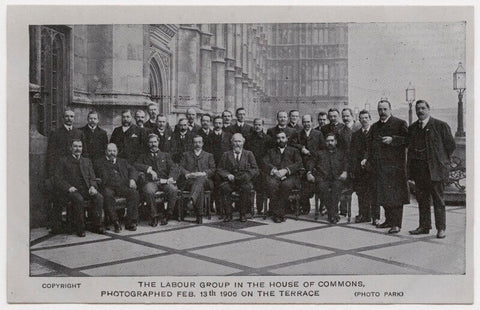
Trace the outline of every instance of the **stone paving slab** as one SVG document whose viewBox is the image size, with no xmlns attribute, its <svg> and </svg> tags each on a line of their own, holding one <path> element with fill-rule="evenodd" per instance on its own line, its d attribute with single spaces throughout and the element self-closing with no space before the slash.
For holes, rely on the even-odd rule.
<svg viewBox="0 0 480 310">
<path fill-rule="evenodd" d="M 106 241 L 79 245 L 73 245 L 68 247 L 64 247 L 34 251 L 33 254 L 61 265 L 71 268 L 85 267 L 90 265 L 99 264 L 133 258 L 139 258 L 144 256 L 163 253 L 163 251 L 156 249 L 120 240 L 110 240 Z"/>
<path fill-rule="evenodd" d="M 308 258 L 333 253 L 330 251 L 279 241 L 266 239 L 265 238 L 249 241 L 244 241 L 233 244 L 226 245 L 193 251 L 192 253 L 203 255 L 250 267 L 257 268 L 269 266 Z"/>
<path fill-rule="evenodd" d="M 70 245 L 87 242 L 104 240 L 112 238 L 110 236 L 93 233 L 87 231 L 85 237 L 79 237 L 75 234 L 70 235 L 66 234 L 52 235 L 52 237 L 31 247 L 31 249 L 36 249 L 46 247 L 64 245 Z"/>
<path fill-rule="evenodd" d="M 30 230 L 30 242 L 31 242 L 46 236 L 49 235 L 49 230 L 45 228 L 35 228 Z"/>
<path fill-rule="evenodd" d="M 112 225 L 110 230 L 107 232 L 109 232 L 116 235 L 121 235 L 130 236 L 139 234 L 150 233 L 154 233 L 156 232 L 168 230 L 180 227 L 183 227 L 194 226 L 195 224 L 187 222 L 169 221 L 167 225 L 159 225 L 155 227 L 150 226 L 147 222 L 141 223 L 137 226 L 137 230 L 135 231 L 130 231 L 125 229 L 123 225 L 122 224 L 122 229 L 120 233 L 115 233 L 113 230 L 113 225 Z"/>
<path fill-rule="evenodd" d="M 234 273 L 241 270 L 226 266 L 205 261 L 177 254 L 138 260 L 133 262 L 123 263 L 95 268 L 81 271 L 84 273 L 93 276 L 180 276 L 184 275 L 186 276 L 225 275 Z"/>
<path fill-rule="evenodd" d="M 305 221 L 296 221 L 291 219 L 287 219 L 287 221 L 280 224 L 274 223 L 272 222 L 271 224 L 248 228 L 241 230 L 243 231 L 250 232 L 267 235 L 282 233 L 299 230 L 312 228 L 316 228 L 326 226 L 326 224 L 309 222 Z"/>
<path fill-rule="evenodd" d="M 158 245 L 180 250 L 197 247 L 216 244 L 226 242 L 248 238 L 252 236 L 236 232 L 232 232 L 215 228 L 203 226 L 195 226 L 187 229 L 185 229 L 161 232 L 153 234 L 133 237 L 134 239 L 151 243 Z"/>
<path fill-rule="evenodd" d="M 36 276 L 49 273 L 56 271 L 45 266 L 41 265 L 37 263 L 31 263 L 30 266 L 30 275 L 35 276 Z"/>
<path fill-rule="evenodd" d="M 281 275 L 349 275 L 353 274 L 358 275 L 371 275 L 394 274 L 416 274 L 421 272 L 413 269 L 402 267 L 383 262 L 352 255 L 341 255 L 339 256 L 332 257 L 287 267 L 271 270 L 271 272 Z"/>
</svg>

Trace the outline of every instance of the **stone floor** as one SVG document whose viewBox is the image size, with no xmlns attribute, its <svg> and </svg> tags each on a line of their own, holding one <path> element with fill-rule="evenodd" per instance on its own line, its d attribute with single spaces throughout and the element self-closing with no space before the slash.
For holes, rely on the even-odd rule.
<svg viewBox="0 0 480 310">
<path fill-rule="evenodd" d="M 75 235 L 49 235 L 45 228 L 31 229 L 30 276 L 100 276 L 223 275 L 300 275 L 419 274 L 463 274 L 465 270 L 465 207 L 447 207 L 447 238 L 435 239 L 435 229 L 429 235 L 411 236 L 408 231 L 416 228 L 418 223 L 418 213 L 416 202 L 412 199 L 413 204 L 405 206 L 402 231 L 395 235 L 387 235 L 387 229 L 377 229 L 369 223 L 349 224 L 344 216 L 337 225 L 329 225 L 325 217 L 314 220 L 313 207 L 311 213 L 296 220 L 290 216 L 285 223 L 275 224 L 271 219 L 255 218 L 243 223 L 237 222 L 223 223 L 214 216 L 200 225 L 189 222 L 170 221 L 167 226 L 150 227 L 146 222 L 141 222 L 136 232 L 122 230 L 119 234 L 109 231 L 104 236 L 88 232 L 85 238 L 80 238 Z M 357 215 L 356 198 L 354 194 L 351 214 Z"/>
</svg>

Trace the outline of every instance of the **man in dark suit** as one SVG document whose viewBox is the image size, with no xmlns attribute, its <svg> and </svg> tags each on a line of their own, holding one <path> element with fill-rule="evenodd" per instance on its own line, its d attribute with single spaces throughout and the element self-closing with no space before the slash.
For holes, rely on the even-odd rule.
<svg viewBox="0 0 480 310">
<path fill-rule="evenodd" d="M 175 184 L 178 177 L 178 169 L 176 165 L 172 160 L 170 154 L 166 153 L 160 151 L 158 145 L 158 136 L 151 134 L 148 139 L 149 147 L 149 152 L 141 155 L 135 164 L 135 168 L 146 175 L 145 185 L 143 187 L 143 191 L 147 205 L 149 208 L 151 221 L 150 226 L 154 227 L 158 225 L 159 218 L 162 226 L 168 224 L 168 219 L 172 217 L 178 194 L 178 189 Z M 155 200 L 155 193 L 158 191 L 164 191 L 168 203 L 166 213 L 163 206 L 158 210 Z"/>
<path fill-rule="evenodd" d="M 437 231 L 437 238 L 445 238 L 446 220 L 445 203 L 443 199 L 444 182 L 449 179 L 449 166 L 450 158 L 455 148 L 455 141 L 451 133 L 450 127 L 444 122 L 430 116 L 430 107 L 427 101 L 423 100 L 417 100 L 415 107 L 418 120 L 409 127 L 408 165 L 410 178 L 415 181 L 415 192 L 419 207 L 419 228 L 408 232 L 413 235 L 422 234 L 428 234 L 431 228 L 430 197 L 433 201 L 435 220 L 435 224 Z"/>
<path fill-rule="evenodd" d="M 375 189 L 375 204 L 384 206 L 386 219 L 384 223 L 377 225 L 378 228 L 386 228 L 390 227 L 389 233 L 399 233 L 402 223 L 403 205 L 409 203 L 409 197 L 406 173 L 405 160 L 406 154 L 405 150 L 408 142 L 408 130 L 406 122 L 391 115 L 391 103 L 387 100 L 383 99 L 379 101 L 377 109 L 381 119 L 371 126 L 371 136 L 369 140 L 367 157 L 361 163 L 363 167 L 370 163 L 374 169 Z"/>
<path fill-rule="evenodd" d="M 320 131 L 321 131 L 321 127 L 328 124 L 327 113 L 323 111 L 319 112 L 317 117 L 318 125 L 318 126 L 313 129 Z"/>
<path fill-rule="evenodd" d="M 197 134 L 193 139 L 194 150 L 185 152 L 180 163 L 180 172 L 186 181 L 180 186 L 185 190 L 190 190 L 190 197 L 187 206 L 195 208 L 196 214 L 196 220 L 199 225 L 202 221 L 202 212 L 204 205 L 204 191 L 206 190 L 213 189 L 213 183 L 211 179 L 215 171 L 215 162 L 212 154 L 203 151 L 203 138 Z"/>
<path fill-rule="evenodd" d="M 223 131 L 226 132 L 230 132 L 231 128 L 232 116 L 232 112 L 228 110 L 226 110 L 222 112 L 223 126 Z"/>
<path fill-rule="evenodd" d="M 270 197 L 270 210 L 272 213 L 274 222 L 279 223 L 285 220 L 285 211 L 289 200 L 288 198 L 292 189 L 298 187 L 299 181 L 297 175 L 298 170 L 302 168 L 302 160 L 299 151 L 295 148 L 287 145 L 287 137 L 285 132 L 279 131 L 276 135 L 276 147 L 269 149 L 263 159 L 264 170 L 266 177 L 265 185 Z"/>
<path fill-rule="evenodd" d="M 182 157 L 185 152 L 193 150 L 193 133 L 188 128 L 188 123 L 186 118 L 180 118 L 177 125 L 177 130 L 175 130 L 172 136 L 170 146 L 170 153 L 174 162 L 179 163 Z"/>
<path fill-rule="evenodd" d="M 339 122 L 339 118 L 340 114 L 339 110 L 335 108 L 330 108 L 328 114 L 329 124 L 325 125 L 321 127 L 321 131 L 325 138 L 327 134 L 328 134 L 333 132 L 336 136 L 337 145 L 337 149 L 340 149 L 345 152 L 349 150 L 350 137 L 351 133 L 348 127 L 343 124 Z"/>
<path fill-rule="evenodd" d="M 352 134 L 362 128 L 362 126 L 359 122 L 355 121 L 354 116 L 352 109 L 347 107 L 342 110 L 342 120 L 345 126 L 349 128 L 350 129 L 350 133 Z"/>
<path fill-rule="evenodd" d="M 144 127 L 148 128 L 152 130 L 156 128 L 157 124 L 156 120 L 157 120 L 158 111 L 158 107 L 157 104 L 151 103 L 150 103 L 147 108 L 147 111 L 149 115 L 149 120 L 144 122 Z"/>
<path fill-rule="evenodd" d="M 105 231 L 104 227 L 101 221 L 101 217 L 103 205 L 103 196 L 97 190 L 96 178 L 91 161 L 87 158 L 81 156 L 82 152 L 82 140 L 73 140 L 71 143 L 71 154 L 63 158 L 57 163 L 57 167 L 55 175 L 55 182 L 61 194 L 65 195 L 67 200 L 71 202 L 72 206 L 71 210 L 74 228 L 79 237 L 85 237 L 85 209 L 87 206 L 87 200 L 91 201 L 93 206 L 89 211 L 89 217 L 91 217 L 94 227 L 94 231 L 102 235 Z"/>
<path fill-rule="evenodd" d="M 193 132 L 191 133 L 196 134 L 201 128 L 201 126 L 195 123 L 196 117 L 196 110 L 193 108 L 188 108 L 186 112 L 187 124 L 188 131 Z"/>
<path fill-rule="evenodd" d="M 83 139 L 82 137 L 84 147 L 83 156 L 88 158 L 93 161 L 103 156 L 105 152 L 106 147 L 108 143 L 108 139 L 107 132 L 103 129 L 98 126 L 99 119 L 96 111 L 90 111 L 87 116 L 88 124 L 81 128 Z"/>
<path fill-rule="evenodd" d="M 122 158 L 117 158 L 118 150 L 115 144 L 111 143 L 107 145 L 104 157 L 97 159 L 95 163 L 95 170 L 96 174 L 101 180 L 101 186 L 104 199 L 104 206 L 105 214 L 113 224 L 115 233 L 120 232 L 121 226 L 115 208 L 115 197 L 122 197 L 126 198 L 127 213 L 125 220 L 125 229 L 135 232 L 137 227 L 138 213 L 139 195 L 136 182 L 138 177 L 138 173 L 134 167 L 128 163 L 128 161 Z"/>
<path fill-rule="evenodd" d="M 135 117 L 134 117 L 137 127 L 144 131 L 144 134 L 147 138 L 149 134 L 152 133 L 153 128 L 145 127 L 146 121 L 146 115 L 144 110 L 143 110 L 140 109 L 135 112 Z"/>
<path fill-rule="evenodd" d="M 246 142 L 247 143 L 253 131 L 253 127 L 250 125 L 245 123 L 246 112 L 245 108 L 241 107 L 236 110 L 236 116 L 237 120 L 235 124 L 231 125 L 230 132 L 233 134 L 237 133 L 241 133 L 244 138 L 245 138 Z"/>
<path fill-rule="evenodd" d="M 348 173 L 353 181 L 353 188 L 356 193 L 358 198 L 359 212 L 355 219 L 355 223 L 367 222 L 371 220 L 374 225 L 378 224 L 378 221 L 380 217 L 379 206 L 374 205 L 374 182 L 373 171 L 371 165 L 363 166 L 360 164 L 366 155 L 368 142 L 371 137 L 371 128 L 370 124 L 371 118 L 370 114 L 366 109 L 359 112 L 359 122 L 363 125 L 361 129 L 353 133 L 351 143 L 349 161 L 350 161 Z"/>
<path fill-rule="evenodd" d="M 326 148 L 325 141 L 322 133 L 312 129 L 312 116 L 307 114 L 302 117 L 303 128 L 292 136 L 290 143 L 290 145 L 298 149 L 301 154 L 304 168 L 312 166 L 318 153 L 322 150 Z M 314 184 L 302 178 L 302 191 L 300 201 L 300 206 L 301 204 L 303 214 L 308 214 L 310 210 L 310 197 L 312 197 L 315 192 Z"/>
<path fill-rule="evenodd" d="M 271 138 L 271 145 L 268 147 L 272 148 L 276 147 L 277 134 L 280 132 L 285 132 L 287 139 L 291 139 L 289 138 L 296 133 L 296 130 L 287 126 L 288 120 L 288 115 L 286 111 L 280 111 L 278 112 L 277 113 L 277 120 L 278 124 L 274 127 L 270 128 L 267 131 L 267 136 L 268 134 Z"/>
<path fill-rule="evenodd" d="M 158 115 L 157 116 L 157 123 L 156 127 L 150 132 L 158 136 L 159 144 L 158 146 L 160 151 L 169 153 L 171 148 L 172 131 L 167 127 L 168 123 L 166 117 L 161 114 L 160 114 Z"/>
<path fill-rule="evenodd" d="M 253 188 L 252 181 L 258 174 L 258 167 L 253 153 L 243 148 L 245 141 L 244 137 L 241 134 L 237 133 L 232 136 L 232 146 L 233 150 L 224 153 L 218 166 L 217 172 L 221 179 L 220 190 L 222 194 L 225 205 L 225 216 L 224 221 L 228 222 L 232 220 L 232 206 L 231 195 L 233 191 L 238 191 L 240 196 L 238 202 L 238 206 L 241 222 L 246 222 L 246 211 L 249 210 L 251 200 L 250 193 Z"/>
<path fill-rule="evenodd" d="M 212 131 L 211 126 L 212 118 L 211 120 L 211 115 L 207 113 L 208 114 L 203 114 L 201 117 L 201 129 L 196 133 L 201 136 L 203 140 L 204 149 L 207 150 L 209 144 L 208 139 L 209 136 Z"/>
<path fill-rule="evenodd" d="M 146 141 L 145 132 L 138 127 L 132 123 L 132 116 L 130 110 L 123 110 L 122 113 L 122 126 L 115 128 L 112 134 L 110 139 L 110 143 L 114 143 L 118 148 L 118 157 L 126 159 L 131 165 L 135 162 L 139 155 L 144 153 L 146 150 Z"/>
<path fill-rule="evenodd" d="M 338 212 L 338 206 L 341 192 L 343 187 L 343 183 L 347 177 L 347 165 L 345 155 L 343 151 L 336 148 L 336 143 L 337 143 L 335 134 L 332 132 L 326 135 L 326 143 L 327 149 L 320 152 L 314 165 L 307 173 L 307 179 L 311 182 L 317 181 L 317 190 L 325 201 L 327 207 L 329 222 L 333 224 L 337 223 L 339 219 Z"/>
<path fill-rule="evenodd" d="M 298 110 L 292 110 L 290 111 L 289 112 L 289 122 L 287 126 L 294 129 L 298 132 L 302 130 L 303 129 L 302 125 L 298 124 L 300 123 L 300 115 Z"/>
</svg>

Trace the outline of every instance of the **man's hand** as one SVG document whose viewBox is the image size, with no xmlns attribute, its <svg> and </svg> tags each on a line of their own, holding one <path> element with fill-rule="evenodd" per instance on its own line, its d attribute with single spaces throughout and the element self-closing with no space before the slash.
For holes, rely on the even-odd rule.
<svg viewBox="0 0 480 310">
<path fill-rule="evenodd" d="M 172 177 L 171 177 L 167 179 L 167 184 L 175 184 L 176 183 Z"/>
<path fill-rule="evenodd" d="M 129 187 L 132 189 L 136 190 L 137 188 L 137 186 L 135 180 L 131 179 L 130 179 L 129 183 Z"/>
<path fill-rule="evenodd" d="M 95 187 L 91 186 L 89 189 L 89 194 L 92 196 L 97 194 L 98 193 Z"/>
<path fill-rule="evenodd" d="M 345 171 L 339 176 L 338 180 L 343 181 L 345 181 L 347 178 L 347 172 Z"/>
<path fill-rule="evenodd" d="M 288 173 L 288 170 L 286 169 L 281 169 L 280 171 L 279 169 L 280 177 L 281 178 L 285 177 Z"/>
<path fill-rule="evenodd" d="M 361 167 L 364 168 L 365 168 L 367 163 L 367 159 L 363 159 L 361 162 Z"/>
<path fill-rule="evenodd" d="M 382 137 L 382 143 L 387 144 L 391 144 L 393 139 L 393 138 L 389 136 L 386 136 Z"/>
<path fill-rule="evenodd" d="M 306 155 L 310 155 L 311 154 L 309 150 L 307 148 L 303 147 L 301 151 L 302 154 Z"/>
<path fill-rule="evenodd" d="M 315 178 L 311 172 L 308 172 L 306 176 L 307 176 L 307 181 L 314 183 L 315 182 Z"/>
<path fill-rule="evenodd" d="M 158 178 L 158 176 L 156 172 L 152 169 L 151 168 L 150 172 L 147 171 L 148 174 L 149 172 L 151 176 L 153 181 L 156 181 Z"/>
<path fill-rule="evenodd" d="M 72 193 L 78 190 L 76 188 L 72 186 L 72 188 L 71 186 L 68 190 L 69 193 Z"/>
<path fill-rule="evenodd" d="M 235 180 L 235 176 L 232 174 L 231 174 L 227 175 L 227 177 L 228 181 L 233 182 Z"/>
</svg>

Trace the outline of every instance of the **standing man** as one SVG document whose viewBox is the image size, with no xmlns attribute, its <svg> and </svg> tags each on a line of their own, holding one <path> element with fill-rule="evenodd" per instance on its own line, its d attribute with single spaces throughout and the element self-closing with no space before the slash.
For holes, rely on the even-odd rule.
<svg viewBox="0 0 480 310">
<path fill-rule="evenodd" d="M 186 111 L 187 125 L 188 131 L 193 132 L 191 133 L 196 134 L 201 128 L 201 126 L 195 123 L 196 117 L 196 110 L 193 108 L 188 108 Z"/>
<path fill-rule="evenodd" d="M 148 128 L 152 130 L 156 128 L 156 121 L 158 113 L 158 109 L 157 104 L 152 103 L 148 105 L 147 110 L 147 111 L 149 115 L 149 120 L 145 122 L 144 123 L 144 127 Z"/>
<path fill-rule="evenodd" d="M 185 152 L 180 163 L 180 173 L 184 176 L 185 181 L 182 187 L 185 190 L 190 190 L 190 196 L 187 205 L 194 207 L 196 214 L 196 220 L 197 224 L 202 224 L 202 211 L 204 207 L 205 193 L 204 195 L 205 190 L 213 189 L 213 183 L 211 179 L 215 171 L 215 162 L 212 154 L 203 151 L 203 138 L 197 134 L 193 139 L 194 150 Z"/>
<path fill-rule="evenodd" d="M 328 124 L 327 113 L 323 111 L 319 112 L 317 117 L 318 125 L 318 126 L 313 129 L 320 131 L 321 131 L 321 127 Z"/>
<path fill-rule="evenodd" d="M 322 133 L 313 129 L 313 124 L 311 115 L 307 114 L 302 117 L 303 128 L 293 135 L 290 144 L 291 145 L 298 149 L 301 154 L 304 167 L 309 167 L 313 165 L 316 157 L 320 151 L 326 148 L 325 141 Z M 304 182 L 307 180 L 302 177 L 302 189 L 300 203 L 302 210 L 302 214 L 308 214 L 310 210 L 310 199 L 315 192 L 314 184 L 310 182 Z"/>
<path fill-rule="evenodd" d="M 115 233 L 120 232 L 121 227 L 115 207 L 115 196 L 126 198 L 126 202 L 127 212 L 125 220 L 125 229 L 132 231 L 136 231 L 137 227 L 138 213 L 139 195 L 136 182 L 138 177 L 138 173 L 134 167 L 128 163 L 128 161 L 122 158 L 117 158 L 118 150 L 115 144 L 111 143 L 107 145 L 104 157 L 98 159 L 95 163 L 95 168 L 96 174 L 101 180 L 101 186 L 103 190 L 105 214 L 113 224 Z"/>
<path fill-rule="evenodd" d="M 287 145 L 287 137 L 285 132 L 279 131 L 276 135 L 276 147 L 269 149 L 263 159 L 264 165 L 264 170 L 266 177 L 265 185 L 270 197 L 270 209 L 272 213 L 274 222 L 279 223 L 285 221 L 285 211 L 289 202 L 288 198 L 292 189 L 298 188 L 299 181 L 296 175 L 298 170 L 302 168 L 302 160 L 299 151 L 295 148 Z"/>
<path fill-rule="evenodd" d="M 206 151 L 208 144 L 208 137 L 212 131 L 211 128 L 211 115 L 207 113 L 208 114 L 203 114 L 201 117 L 201 129 L 196 133 L 201 136 L 203 140 L 204 148 Z"/>
<path fill-rule="evenodd" d="M 371 220 L 374 225 L 378 224 L 378 221 L 380 217 L 379 207 L 374 204 L 374 182 L 373 169 L 371 165 L 362 166 L 361 163 L 365 157 L 367 152 L 367 146 L 368 142 L 371 138 L 371 125 L 370 127 L 371 118 L 370 114 L 366 109 L 359 112 L 359 120 L 362 126 L 361 129 L 353 133 L 350 151 L 350 156 L 349 173 L 353 181 L 353 188 L 356 193 L 358 198 L 359 212 L 355 219 L 356 224 L 357 223 L 367 222 Z"/>
<path fill-rule="evenodd" d="M 170 147 L 170 151 L 172 158 L 175 163 L 179 163 L 182 157 L 185 152 L 193 150 L 193 132 L 188 129 L 188 122 L 186 118 L 180 118 L 177 125 L 177 130 L 175 130 L 172 136 Z"/>
<path fill-rule="evenodd" d="M 103 205 L 103 197 L 97 190 L 96 178 L 91 161 L 87 158 L 81 156 L 82 152 L 82 141 L 78 139 L 74 139 L 71 143 L 71 154 L 62 158 L 57 164 L 55 176 L 56 183 L 61 194 L 65 195 L 67 200 L 72 203 L 72 214 L 74 229 L 79 237 L 85 237 L 85 208 L 88 206 L 87 201 L 92 201 L 93 208 L 90 208 L 89 213 L 94 226 L 94 232 L 104 235 L 105 229 L 101 221 L 101 217 Z"/>
<path fill-rule="evenodd" d="M 344 108 L 342 111 L 342 120 L 345 126 L 349 128 L 352 134 L 361 128 L 362 128 L 362 126 L 359 122 L 355 121 L 353 112 L 351 108 Z"/>
<path fill-rule="evenodd" d="M 159 144 L 158 146 L 160 151 L 169 153 L 170 151 L 170 147 L 172 135 L 171 130 L 168 129 L 167 125 L 168 125 L 166 117 L 161 114 L 157 115 L 157 123 L 156 128 L 152 130 L 152 133 L 158 136 Z"/>
<path fill-rule="evenodd" d="M 143 191 L 147 205 L 149 209 L 149 213 L 151 220 L 149 226 L 156 227 L 160 218 L 160 225 L 166 225 L 173 214 L 173 210 L 177 201 L 178 189 L 175 184 L 178 176 L 178 170 L 175 164 L 172 160 L 170 154 L 166 153 L 160 151 L 158 145 L 158 136 L 151 134 L 148 139 L 149 147 L 149 152 L 144 154 L 140 155 L 135 165 L 137 170 L 146 174 L 146 180 Z M 162 203 L 159 211 L 155 199 L 155 192 L 162 191 L 165 193 L 167 201 L 167 210 L 165 211 Z"/>
<path fill-rule="evenodd" d="M 228 222 L 232 220 L 232 206 L 231 195 L 233 191 L 238 191 L 240 196 L 237 204 L 239 210 L 241 222 L 246 222 L 246 213 L 250 208 L 251 199 L 250 195 L 253 188 L 252 181 L 258 174 L 258 167 L 253 153 L 243 148 L 245 140 L 241 134 L 237 133 L 232 136 L 232 151 L 225 152 L 222 156 L 217 172 L 221 179 L 220 190 L 223 198 L 225 210 L 225 216 L 224 221 Z"/>
<path fill-rule="evenodd" d="M 343 151 L 347 151 L 349 147 L 350 137 L 348 136 L 350 132 L 346 126 L 339 122 L 339 117 L 340 113 L 338 109 L 334 108 L 330 108 L 328 114 L 329 124 L 325 125 L 321 127 L 321 131 L 325 138 L 329 133 L 333 133 L 336 135 L 337 147 Z"/>
<path fill-rule="evenodd" d="M 371 128 L 371 135 L 369 142 L 367 157 L 361 163 L 365 168 L 367 164 L 371 164 L 374 170 L 376 204 L 384 206 L 386 219 L 384 223 L 377 225 L 378 228 L 391 228 L 387 233 L 399 233 L 402 225 L 403 205 L 409 203 L 409 197 L 405 164 L 406 154 L 405 150 L 408 142 L 408 129 L 405 121 L 392 116 L 390 101 L 382 99 L 378 103 L 377 109 L 380 117 L 379 121 L 373 124 Z"/>
<path fill-rule="evenodd" d="M 123 110 L 122 113 L 122 126 L 115 128 L 110 139 L 110 143 L 114 143 L 118 149 L 118 157 L 126 159 L 131 165 L 135 162 L 138 156 L 146 151 L 146 141 L 145 132 L 138 127 L 132 123 L 132 116 L 130 110 Z"/>
<path fill-rule="evenodd" d="M 105 150 L 108 142 L 107 132 L 103 129 L 98 126 L 99 119 L 96 111 L 89 111 L 87 118 L 87 125 L 86 125 L 80 129 L 83 135 L 83 143 L 84 147 L 83 156 L 88 158 L 93 161 L 101 157 L 105 154 Z"/>
<path fill-rule="evenodd" d="M 418 120 L 409 127 L 409 136 L 408 159 L 409 176 L 415 181 L 415 190 L 416 196 L 419 206 L 419 228 L 408 232 L 413 235 L 424 234 L 428 234 L 431 228 L 430 197 L 433 201 L 435 220 L 435 224 L 437 231 L 437 238 L 445 238 L 446 220 L 445 203 L 443 199 L 444 182 L 449 179 L 449 171 L 448 167 L 452 153 L 455 149 L 456 145 L 449 126 L 444 122 L 430 116 L 430 107 L 427 101 L 423 100 L 417 100 L 415 107 Z"/>
<path fill-rule="evenodd" d="M 335 224 L 339 221 L 338 210 L 338 206 L 343 185 L 347 177 L 347 166 L 344 151 L 336 149 L 336 137 L 334 133 L 329 133 L 326 137 L 326 143 L 327 149 L 320 152 L 312 169 L 307 172 L 307 180 L 311 182 L 317 182 L 318 191 L 320 195 L 325 201 L 328 212 L 328 218 L 330 223 Z"/>
<path fill-rule="evenodd" d="M 298 110 L 293 110 L 289 111 L 289 122 L 287 126 L 294 129 L 298 132 L 302 130 L 302 125 L 299 124 L 300 116 L 300 115 Z"/>
<path fill-rule="evenodd" d="M 222 114 L 223 124 L 223 129 L 225 132 L 229 132 L 231 129 L 232 114 L 233 113 L 228 110 L 224 110 Z"/>
<path fill-rule="evenodd" d="M 267 135 L 271 136 L 272 142 L 271 148 L 276 146 L 277 134 L 280 132 L 285 132 L 287 139 L 288 140 L 292 135 L 296 133 L 296 130 L 287 126 L 288 120 L 288 115 L 286 111 L 278 111 L 277 114 L 277 124 L 275 127 L 269 128 L 267 131 Z"/>
<path fill-rule="evenodd" d="M 239 133 L 248 141 L 253 131 L 253 127 L 252 126 L 245 123 L 246 112 L 245 108 L 241 107 L 236 110 L 236 117 L 237 119 L 236 124 L 230 126 L 230 131 L 232 134 Z"/>
</svg>

